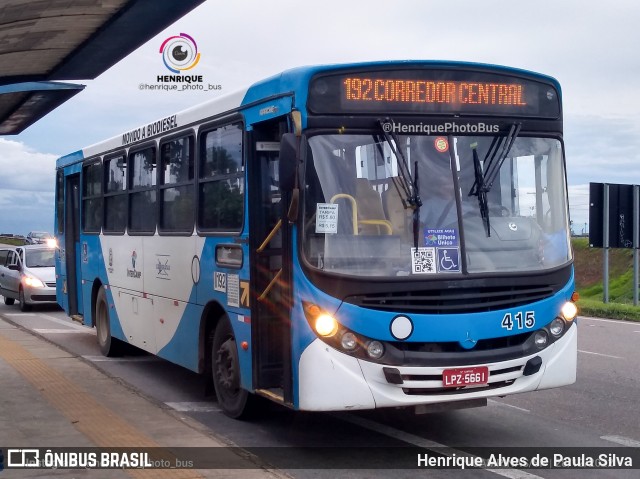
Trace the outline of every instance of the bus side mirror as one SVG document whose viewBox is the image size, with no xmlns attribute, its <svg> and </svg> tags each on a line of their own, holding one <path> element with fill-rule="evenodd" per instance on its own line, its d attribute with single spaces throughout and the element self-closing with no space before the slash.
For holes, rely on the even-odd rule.
<svg viewBox="0 0 640 479">
<path fill-rule="evenodd" d="M 279 166 L 279 185 L 281 190 L 285 192 L 289 192 L 293 190 L 295 186 L 295 178 L 297 171 L 298 159 L 297 157 L 299 136 L 297 137 L 292 133 L 285 133 L 282 137 L 280 143 Z"/>
</svg>

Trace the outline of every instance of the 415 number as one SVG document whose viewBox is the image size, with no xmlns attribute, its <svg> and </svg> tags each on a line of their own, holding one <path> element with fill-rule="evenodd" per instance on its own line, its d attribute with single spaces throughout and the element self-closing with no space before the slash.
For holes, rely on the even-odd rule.
<svg viewBox="0 0 640 479">
<path fill-rule="evenodd" d="M 535 324 L 535 315 L 534 311 L 527 311 L 525 312 L 519 312 L 512 315 L 512 313 L 507 313 L 505 314 L 501 323 L 501 326 L 509 331 L 510 331 L 515 327 L 517 330 L 528 329 L 532 328 Z"/>
</svg>

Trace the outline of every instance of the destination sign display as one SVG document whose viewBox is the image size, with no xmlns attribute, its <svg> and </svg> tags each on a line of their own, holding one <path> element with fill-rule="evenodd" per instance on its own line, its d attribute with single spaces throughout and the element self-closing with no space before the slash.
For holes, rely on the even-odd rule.
<svg viewBox="0 0 640 479">
<path fill-rule="evenodd" d="M 463 114 L 517 116 L 530 116 L 544 118 L 560 118 L 560 106 L 558 93 L 552 84 L 506 75 L 482 72 L 453 70 L 414 69 L 406 70 L 354 72 L 320 75 L 311 80 L 308 105 L 312 113 L 378 113 Z"/>
</svg>

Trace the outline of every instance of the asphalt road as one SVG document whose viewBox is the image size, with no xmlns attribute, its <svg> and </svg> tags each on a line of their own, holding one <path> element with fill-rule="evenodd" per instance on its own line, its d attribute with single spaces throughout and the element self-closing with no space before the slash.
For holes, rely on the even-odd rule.
<svg viewBox="0 0 640 479">
<path fill-rule="evenodd" d="M 611 447 L 640 448 L 640 324 L 580 317 L 578 377 L 576 384 L 563 388 L 489 400 L 489 407 L 417 416 L 405 410 L 391 410 L 336 414 L 293 412 L 272 404 L 265 404 L 265 412 L 251 422 L 230 420 L 219 411 L 214 397 L 206 397 L 203 379 L 194 373 L 141 352 L 114 359 L 101 357 L 95 339 L 95 331 L 71 322 L 64 313 L 54 308 L 40 307 L 29 313 L 21 313 L 17 307 L 0 304 L 0 315 L 49 340 L 98 367 L 116 380 L 125 382 L 145 395 L 198 421 L 211 433 L 229 443 L 246 448 L 278 448 L 250 450 L 267 455 L 284 451 L 290 461 L 314 465 L 323 460 L 321 447 L 379 447 L 381 453 L 395 447 L 413 446 L 435 450 L 449 456 L 461 456 L 474 447 Z M 433 478 L 471 477 L 490 478 L 503 477 L 528 479 L 545 478 L 636 478 L 639 470 L 484 469 L 468 471 L 431 469 L 422 476 Z M 389 457 L 383 453 L 367 457 L 369 469 L 352 469 L 340 472 L 340 477 L 359 478 L 390 477 L 390 471 L 383 469 Z M 334 470 L 311 467 L 287 469 L 287 473 L 296 478 L 333 478 L 337 474 Z M 417 470 L 401 469 L 392 472 L 395 479 L 415 477 Z M 295 449 L 301 447 L 314 448 L 309 450 Z"/>
</svg>

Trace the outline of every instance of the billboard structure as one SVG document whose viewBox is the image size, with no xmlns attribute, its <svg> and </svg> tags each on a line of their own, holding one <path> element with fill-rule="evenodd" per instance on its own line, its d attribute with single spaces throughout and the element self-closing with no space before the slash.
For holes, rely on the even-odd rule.
<svg viewBox="0 0 640 479">
<path fill-rule="evenodd" d="M 640 240 L 639 234 L 640 226 L 640 185 L 597 183 L 590 183 L 589 232 L 589 243 L 591 247 L 603 248 L 603 302 L 609 302 L 608 278 L 609 274 L 609 248 L 633 248 L 634 277 L 634 305 L 638 305 L 638 251 Z"/>
</svg>

